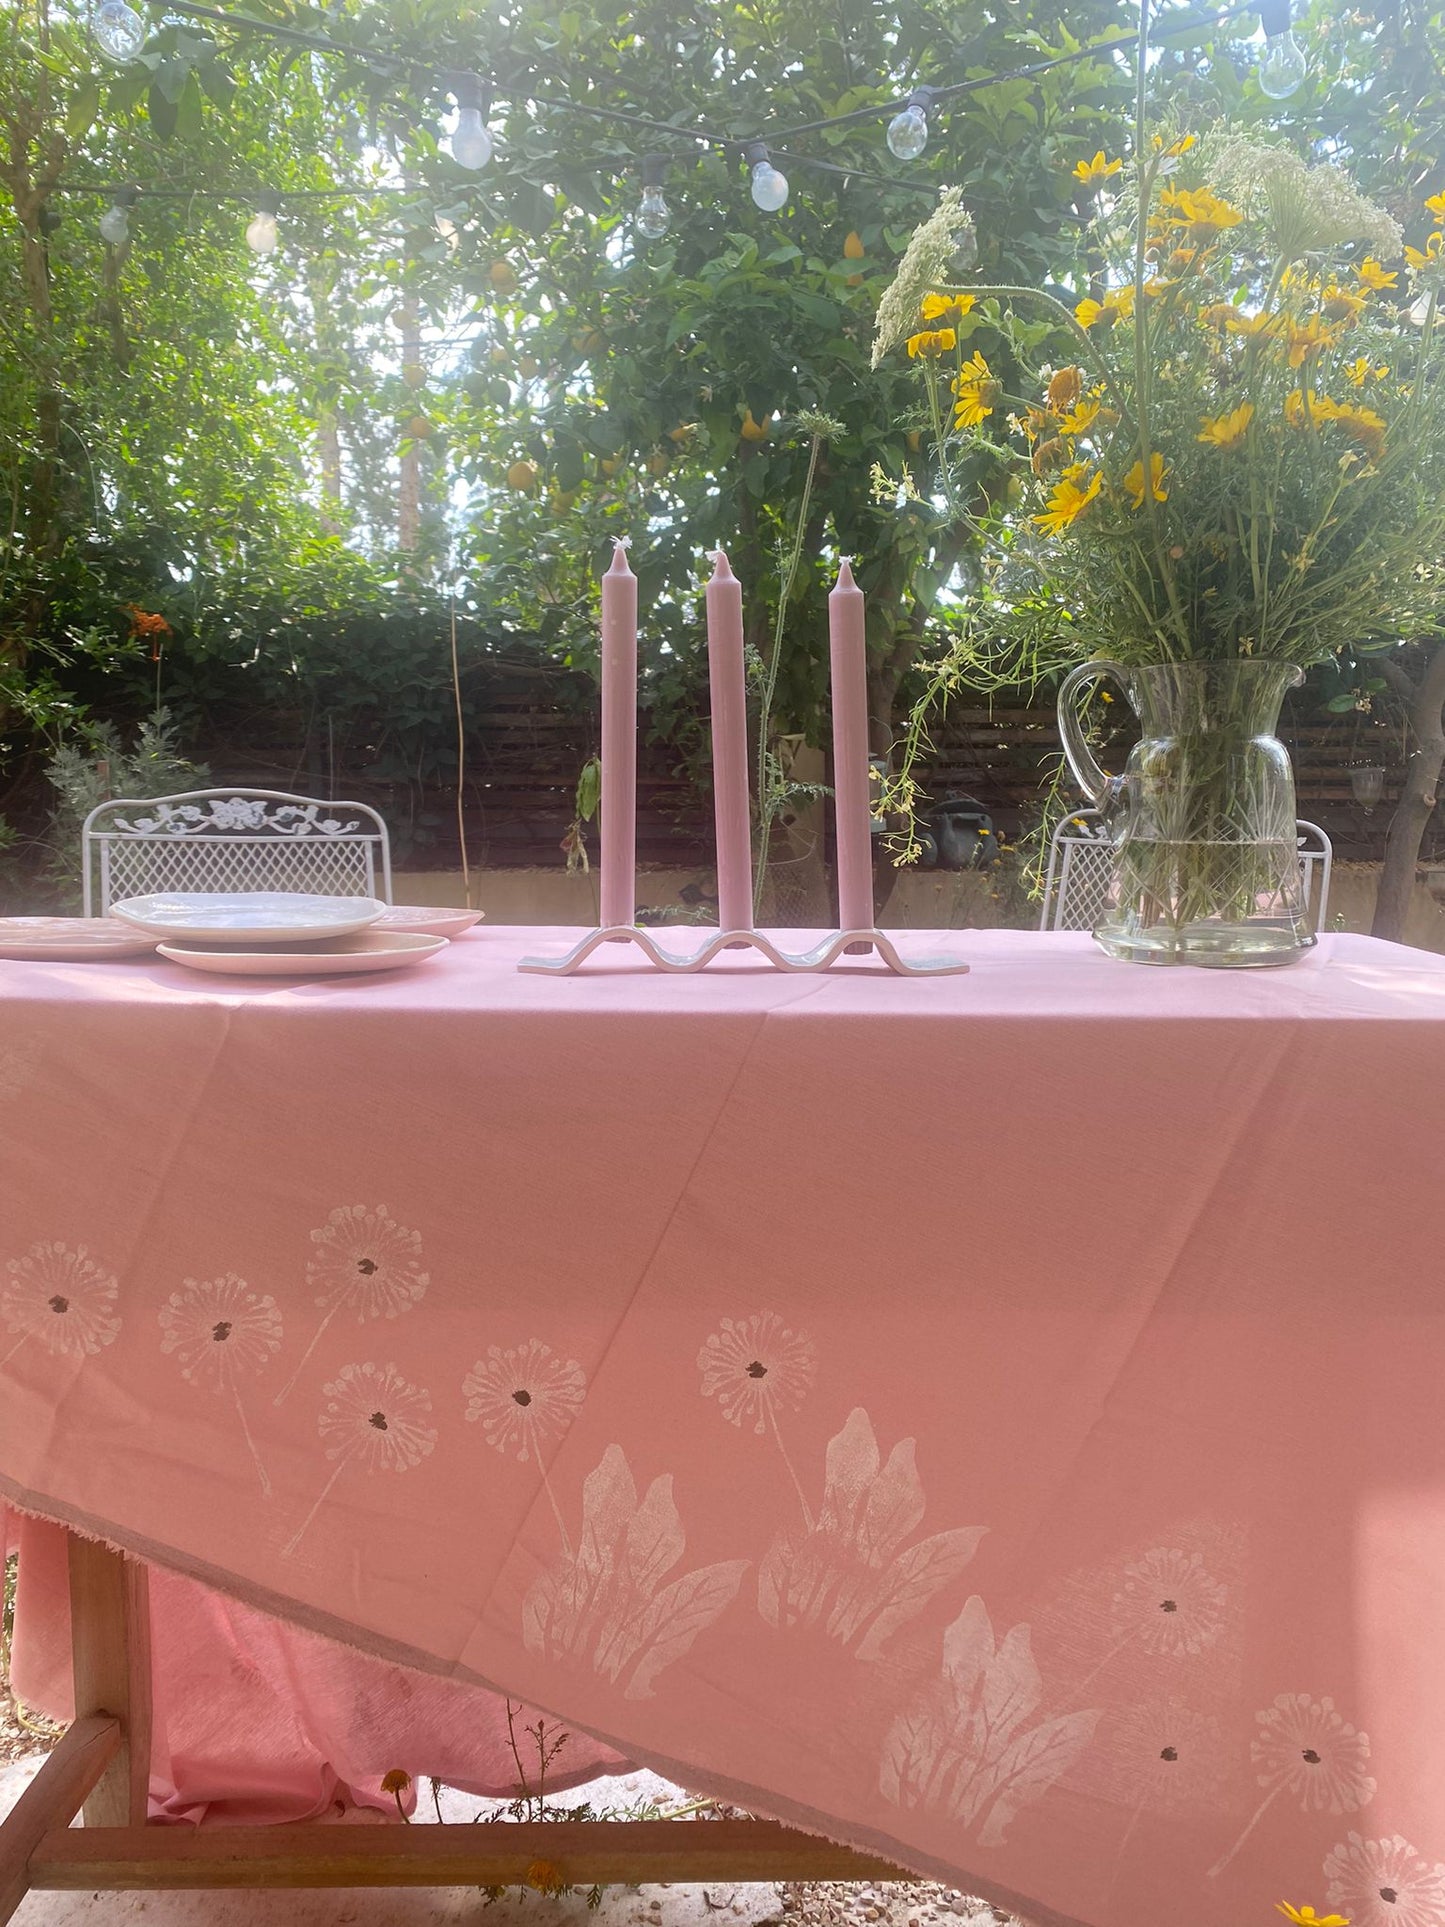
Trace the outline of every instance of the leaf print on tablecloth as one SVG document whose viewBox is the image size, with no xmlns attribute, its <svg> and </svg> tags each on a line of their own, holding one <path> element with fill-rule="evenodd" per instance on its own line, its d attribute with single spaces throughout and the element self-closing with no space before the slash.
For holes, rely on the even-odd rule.
<svg viewBox="0 0 1445 1927">
<path fill-rule="evenodd" d="M 230 1273 L 214 1280 L 200 1281 L 188 1278 L 159 1311 L 163 1354 L 176 1356 L 184 1379 L 230 1395 L 264 1495 L 269 1497 L 271 1487 L 247 1421 L 240 1391 L 241 1380 L 267 1367 L 282 1341 L 282 1320 L 274 1297 L 253 1292 L 242 1278 Z"/>
<path fill-rule="evenodd" d="M 340 1310 L 353 1310 L 359 1323 L 380 1317 L 392 1319 L 422 1299 L 429 1285 L 429 1275 L 420 1265 L 421 1235 L 395 1222 L 384 1205 L 375 1209 L 356 1205 L 333 1208 L 325 1225 L 309 1233 L 316 1250 L 307 1266 L 307 1280 L 324 1315 L 294 1372 L 273 1401 L 278 1407 L 291 1392 L 325 1331 Z"/>
<path fill-rule="evenodd" d="M 922 1520 L 926 1504 L 914 1458 L 915 1440 L 901 1439 L 884 1465 L 867 1411 L 857 1407 L 826 1448 L 824 1498 L 816 1521 L 804 1530 L 785 1529 L 774 1540 L 758 1571 L 758 1606 L 764 1621 L 779 1629 L 819 1626 L 866 1661 L 877 1657 L 889 1636 L 918 1613 L 969 1564 L 986 1527 L 962 1527 L 941 1532 L 900 1550 Z"/>
<path fill-rule="evenodd" d="M 736 1596 L 747 1560 L 725 1561 L 662 1583 L 686 1552 L 686 1537 L 673 1499 L 671 1474 L 655 1477 L 641 1500 L 623 1449 L 612 1444 L 582 1486 L 582 1526 L 575 1546 L 535 1579 L 522 1604 L 522 1628 L 525 1647 L 551 1659 L 584 1659 L 609 1683 L 624 1683 L 625 1698 L 651 1697 L 657 1674 L 691 1647 L 698 1634 L 715 1621 Z"/>
<path fill-rule="evenodd" d="M 91 1258 L 85 1245 L 71 1249 L 59 1242 L 41 1241 L 32 1246 L 24 1256 L 9 1260 L 0 1290 L 0 1312 L 10 1332 L 21 1335 L 0 1357 L 0 1368 L 30 1339 L 52 1354 L 83 1360 L 114 1341 L 121 1323 L 114 1309 L 119 1281 Z"/>
<path fill-rule="evenodd" d="M 900 1808 L 940 1812 L 964 1828 L 976 1828 L 979 1845 L 1000 1845 L 1015 1814 L 1039 1799 L 1071 1767 L 1092 1738 L 1102 1709 L 1082 1709 L 1028 1724 L 1042 1697 L 1042 1683 L 1031 1649 L 1029 1626 L 1018 1624 L 997 1645 L 984 1601 L 973 1595 L 944 1635 L 942 1673 L 893 1723 L 885 1739 L 878 1783 L 883 1796 Z"/>
<path fill-rule="evenodd" d="M 433 1451 L 439 1434 L 430 1422 L 431 1394 L 404 1379 L 393 1364 L 347 1364 L 323 1389 L 324 1405 L 318 1417 L 318 1430 L 334 1469 L 300 1527 L 282 1550 L 282 1556 L 293 1554 L 343 1471 L 352 1464 L 369 1473 L 410 1471 Z"/>
<path fill-rule="evenodd" d="M 1208 1871 L 1213 1876 L 1223 1873 L 1280 1794 L 1293 1794 L 1303 1811 L 1352 1812 L 1369 1803 L 1376 1790 L 1376 1781 L 1365 1769 L 1370 1753 L 1369 1737 L 1342 1718 L 1328 1695 L 1317 1700 L 1306 1694 L 1278 1694 L 1272 1706 L 1255 1714 L 1260 1731 L 1250 1743 L 1258 1784 L 1268 1790 L 1247 1826 L 1226 1855 Z"/>
<path fill-rule="evenodd" d="M 1401 1835 L 1369 1840 L 1353 1831 L 1328 1854 L 1323 1867 L 1328 1905 L 1346 1911 L 1352 1927 L 1445 1927 L 1445 1864 L 1429 1862 Z"/>
</svg>

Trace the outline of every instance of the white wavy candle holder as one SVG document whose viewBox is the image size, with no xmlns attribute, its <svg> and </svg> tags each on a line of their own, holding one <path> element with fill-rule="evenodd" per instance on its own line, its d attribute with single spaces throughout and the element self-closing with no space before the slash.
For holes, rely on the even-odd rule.
<svg viewBox="0 0 1445 1927">
<path fill-rule="evenodd" d="M 750 929 L 712 932 L 697 950 L 683 955 L 663 948 L 648 929 L 621 925 L 593 929 L 561 957 L 525 957 L 517 966 L 524 973 L 562 976 L 574 974 L 602 944 L 626 942 L 642 950 L 652 967 L 672 973 L 692 973 L 706 968 L 723 950 L 749 948 L 760 952 L 773 968 L 790 973 L 826 972 L 849 950 L 872 950 L 892 973 L 903 976 L 963 975 L 971 966 L 960 958 L 939 956 L 904 959 L 889 936 L 875 928 L 833 932 L 809 950 L 794 953 L 781 950 L 765 933 Z"/>
</svg>

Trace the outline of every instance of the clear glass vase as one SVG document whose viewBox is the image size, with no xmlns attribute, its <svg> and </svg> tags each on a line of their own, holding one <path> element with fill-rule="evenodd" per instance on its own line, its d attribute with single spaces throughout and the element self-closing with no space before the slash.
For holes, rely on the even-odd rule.
<svg viewBox="0 0 1445 1927">
<path fill-rule="evenodd" d="M 1284 693 L 1304 679 L 1299 667 L 1266 659 L 1124 666 L 1101 660 L 1079 666 L 1059 690 L 1060 731 L 1071 770 L 1110 828 L 1114 847 L 1113 877 L 1094 938 L 1109 955 L 1142 963 L 1240 967 L 1287 964 L 1313 944 L 1298 842 L 1293 774 L 1287 751 L 1274 734 Z M 1086 739 L 1077 701 L 1082 690 L 1107 676 L 1124 688 L 1143 729 L 1121 779 L 1102 771 Z"/>
</svg>

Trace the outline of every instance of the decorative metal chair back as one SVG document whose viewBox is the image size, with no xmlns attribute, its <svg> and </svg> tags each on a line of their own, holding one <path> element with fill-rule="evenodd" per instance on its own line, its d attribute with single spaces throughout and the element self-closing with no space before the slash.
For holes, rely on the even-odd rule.
<svg viewBox="0 0 1445 1927">
<path fill-rule="evenodd" d="M 113 902 L 137 895 L 174 892 L 278 891 L 392 899 L 389 839 L 383 819 L 369 806 L 254 789 L 228 788 L 183 793 L 159 798 L 111 800 L 90 811 L 82 830 L 84 914 L 104 915 Z"/>
<path fill-rule="evenodd" d="M 1039 929 L 1092 931 L 1105 909 L 1113 866 L 1113 844 L 1099 811 L 1084 808 L 1063 819 L 1051 838 Z M 1296 824 L 1306 903 L 1314 929 L 1322 929 L 1327 913 L 1333 853 L 1330 838 L 1319 826 L 1301 819 Z"/>
</svg>

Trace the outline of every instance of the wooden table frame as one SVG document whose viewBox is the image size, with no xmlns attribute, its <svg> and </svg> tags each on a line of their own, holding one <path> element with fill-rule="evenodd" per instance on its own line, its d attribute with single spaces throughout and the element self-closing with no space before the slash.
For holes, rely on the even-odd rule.
<svg viewBox="0 0 1445 1927">
<path fill-rule="evenodd" d="M 652 1881 L 892 1880 L 915 1878 L 889 1862 L 767 1820 L 515 1823 L 484 1827 L 432 1825 L 349 1828 L 317 1824 L 203 1828 L 147 1824 L 151 1709 L 147 1567 L 73 1533 L 68 1540 L 76 1719 L 0 1828 L 0 1927 L 11 1918 L 28 1891 L 524 1885 L 539 1859 L 565 1883 L 581 1886 Z"/>
</svg>

